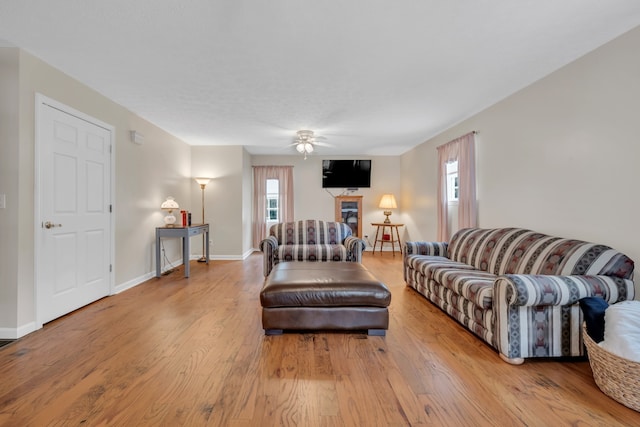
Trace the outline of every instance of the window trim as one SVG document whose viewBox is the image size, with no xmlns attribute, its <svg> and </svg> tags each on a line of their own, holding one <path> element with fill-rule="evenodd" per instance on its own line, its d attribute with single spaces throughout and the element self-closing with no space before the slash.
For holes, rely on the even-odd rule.
<svg viewBox="0 0 640 427">
<path fill-rule="evenodd" d="M 457 204 L 459 200 L 459 183 L 458 162 L 457 160 L 447 163 L 445 167 L 446 171 L 446 178 L 447 200 L 448 204 Z"/>
<path fill-rule="evenodd" d="M 265 186 L 267 190 L 265 196 L 266 201 L 265 208 L 266 206 L 265 215 L 265 222 L 280 222 L 280 204 L 279 183 L 279 179 L 268 178 Z M 275 181 L 275 186 L 276 192 L 269 192 L 269 181 Z M 275 219 L 271 218 L 271 212 L 275 212 Z M 275 201 L 275 207 L 271 207 L 271 201 Z M 275 187 L 271 187 L 272 189 Z"/>
</svg>

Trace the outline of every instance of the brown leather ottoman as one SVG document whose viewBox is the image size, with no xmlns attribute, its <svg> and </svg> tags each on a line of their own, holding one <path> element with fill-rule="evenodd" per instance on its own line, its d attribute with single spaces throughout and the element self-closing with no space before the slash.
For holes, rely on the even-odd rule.
<svg viewBox="0 0 640 427">
<path fill-rule="evenodd" d="M 377 280 L 362 264 L 350 262 L 285 262 L 276 265 L 267 278 L 260 294 L 262 309 L 262 323 L 266 335 L 282 334 L 284 330 L 366 330 L 369 335 L 385 335 L 389 320 L 388 309 L 391 299 L 391 293 L 384 283 Z"/>
</svg>

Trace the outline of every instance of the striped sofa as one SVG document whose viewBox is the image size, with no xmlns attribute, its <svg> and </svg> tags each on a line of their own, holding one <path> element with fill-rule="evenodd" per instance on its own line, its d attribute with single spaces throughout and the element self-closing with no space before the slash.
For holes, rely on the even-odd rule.
<svg viewBox="0 0 640 427">
<path fill-rule="evenodd" d="M 515 228 L 481 229 L 474 228 L 458 230 L 449 242 L 406 242 L 403 258 L 404 277 L 407 284 L 496 349 L 504 360 L 513 364 L 522 364 L 525 358 L 544 357 L 578 356 L 583 354 L 581 330 L 582 315 L 577 301 L 583 297 L 600 296 L 610 303 L 634 299 L 633 261 L 623 254 L 603 245 L 551 236 L 525 229 Z"/>
<path fill-rule="evenodd" d="M 362 263 L 362 253 L 365 247 L 364 241 L 352 235 L 352 230 L 347 224 L 339 222 L 328 222 L 317 220 L 300 220 L 295 222 L 279 223 L 270 227 L 269 236 L 260 242 L 260 249 L 264 255 L 264 276 L 267 277 L 275 265 L 281 262 L 302 261 L 322 261 L 353 262 Z"/>
</svg>

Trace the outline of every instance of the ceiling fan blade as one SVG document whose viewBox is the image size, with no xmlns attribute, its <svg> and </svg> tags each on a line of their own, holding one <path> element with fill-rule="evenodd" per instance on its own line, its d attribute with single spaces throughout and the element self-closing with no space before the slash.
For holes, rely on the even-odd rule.
<svg viewBox="0 0 640 427">
<path fill-rule="evenodd" d="M 334 145 L 329 143 L 323 142 L 319 142 L 317 141 L 312 144 L 314 145 L 322 147 L 334 147 Z"/>
<path fill-rule="evenodd" d="M 319 147 L 333 147 L 334 145 L 324 142 L 327 138 L 319 135 L 315 135 L 313 131 L 309 130 L 299 130 L 293 138 L 291 143 L 285 146 L 284 148 L 294 147 L 300 153 L 304 153 L 305 155 L 309 154 Z M 310 144 L 311 146 L 310 150 L 306 150 L 302 148 L 302 144 Z"/>
</svg>

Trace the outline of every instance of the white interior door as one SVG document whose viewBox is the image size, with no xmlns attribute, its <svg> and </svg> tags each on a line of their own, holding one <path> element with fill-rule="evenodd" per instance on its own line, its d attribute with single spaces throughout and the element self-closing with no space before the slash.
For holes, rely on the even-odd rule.
<svg viewBox="0 0 640 427">
<path fill-rule="evenodd" d="M 37 149 L 38 173 L 37 201 L 40 213 L 37 226 L 37 246 L 36 251 L 37 275 L 36 284 L 38 323 L 43 324 L 103 297 L 111 293 L 111 161 L 112 129 L 68 108 L 39 96 L 37 104 L 38 111 L 36 145 Z"/>
</svg>

